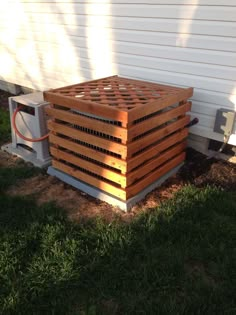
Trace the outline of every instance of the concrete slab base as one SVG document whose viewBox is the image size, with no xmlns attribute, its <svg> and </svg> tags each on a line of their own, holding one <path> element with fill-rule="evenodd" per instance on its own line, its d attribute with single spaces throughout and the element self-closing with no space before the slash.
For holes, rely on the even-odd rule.
<svg viewBox="0 0 236 315">
<path fill-rule="evenodd" d="M 126 211 L 130 210 L 132 206 L 133 206 L 138 202 L 144 198 L 147 194 L 159 186 L 171 176 L 173 176 L 179 170 L 183 163 L 182 163 L 176 167 L 157 180 L 135 196 L 126 201 L 121 200 L 113 196 L 108 193 L 101 190 L 77 179 L 63 172 L 58 170 L 51 166 L 48 169 L 48 174 L 54 176 L 58 178 L 64 182 L 71 185 L 76 188 L 98 199 L 106 202 L 112 205 L 120 208 L 121 210 Z"/>
<path fill-rule="evenodd" d="M 51 163 L 51 158 L 48 159 L 43 161 L 38 159 L 37 158 L 36 153 L 32 151 L 30 151 L 20 146 L 17 146 L 16 148 L 12 146 L 12 143 L 10 143 L 2 146 L 0 150 L 5 151 L 11 154 L 19 157 L 28 162 L 30 162 L 35 166 L 40 168 L 44 168 L 48 167 Z"/>
</svg>

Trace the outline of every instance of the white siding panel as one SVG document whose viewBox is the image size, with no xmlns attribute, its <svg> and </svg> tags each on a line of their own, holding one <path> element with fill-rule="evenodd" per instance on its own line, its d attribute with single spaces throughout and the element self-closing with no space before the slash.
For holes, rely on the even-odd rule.
<svg viewBox="0 0 236 315">
<path fill-rule="evenodd" d="M 217 108 L 216 108 L 215 104 L 199 102 L 195 101 L 193 101 L 192 104 L 192 113 L 204 115 L 209 116 L 215 117 L 216 115 Z M 232 110 L 233 109 L 227 106 L 224 106 L 224 108 L 226 108 L 230 110 Z"/>
<path fill-rule="evenodd" d="M 213 132 L 215 117 L 218 108 L 223 108 L 236 110 L 236 0 L 228 0 L 90 0 L 80 1 L 66 0 L 16 0 L 1 3 L 0 20 L 0 79 L 37 89 L 42 90 L 80 82 L 94 78 L 117 74 L 133 78 L 173 85 L 194 87 L 193 103 L 191 117 L 199 117 L 199 124 L 191 128 L 191 132 L 197 135 L 223 141 L 223 136 Z M 236 144 L 236 127 L 229 143 Z"/>
<path fill-rule="evenodd" d="M 173 72 L 185 74 L 191 74 L 196 76 L 200 76 L 200 78 L 195 78 L 198 80 L 202 80 L 202 77 L 206 77 L 220 79 L 228 80 L 232 81 L 236 76 L 236 67 L 225 66 L 208 64 L 198 62 L 194 62 L 182 61 L 164 58 L 151 57 L 143 55 L 130 54 L 126 53 L 119 53 L 119 49 L 115 49 L 111 54 L 112 59 L 118 64 L 140 67 Z M 47 49 L 43 47 L 47 45 L 48 50 L 54 53 L 54 51 L 60 49 L 56 46 L 51 47 L 54 38 L 50 36 L 50 38 L 48 38 L 48 42 L 42 42 L 38 51 L 39 52 L 38 57 L 43 63 L 44 59 L 43 53 Z M 90 62 L 87 57 L 88 53 L 86 49 L 82 51 L 80 48 L 80 65 L 86 68 L 90 68 Z M 80 47 L 86 47 L 86 42 L 85 38 L 79 39 L 75 37 L 74 45 Z M 22 41 L 18 41 L 16 44 L 19 46 L 22 45 Z M 27 54 L 24 59 L 23 55 L 22 60 L 26 59 L 27 62 L 29 62 Z M 137 49 L 135 53 L 140 53 Z M 23 40 L 26 44 L 27 39 Z M 3 37 L 0 33 L 0 38 Z M 12 53 L 13 55 L 15 50 L 13 50 Z M 55 44 L 59 46 L 59 43 Z M 48 46 L 50 42 L 50 46 Z"/>
<path fill-rule="evenodd" d="M 152 57 L 163 58 L 169 60 L 176 60 L 180 62 L 185 61 L 193 62 L 197 63 L 219 65 L 230 67 L 234 67 L 236 62 L 236 53 L 228 52 L 216 51 L 200 50 L 176 47 L 151 45 L 149 44 L 132 43 L 117 41 L 109 41 L 110 47 L 109 53 L 115 52 L 120 53 L 124 53 L 128 55 L 135 55 Z M 2 45 L 5 46 L 10 45 L 10 44 L 16 48 L 21 47 L 29 43 L 29 40 L 20 38 L 13 42 L 12 43 L 11 38 L 7 37 L 2 40 Z M 80 48 L 87 48 L 88 43 L 85 38 L 77 38 L 69 40 L 71 41 L 67 44 L 73 45 L 73 49 L 78 47 L 82 54 L 85 51 Z M 36 41 L 37 45 L 37 49 L 46 51 L 51 50 L 58 51 L 61 45 L 54 45 L 48 42 L 40 42 Z M 34 40 L 34 38 L 31 38 L 30 41 Z M 88 54 L 85 52 L 86 56 Z"/>
<path fill-rule="evenodd" d="M 181 67 L 186 66 L 177 62 L 175 66 L 171 63 L 165 66 L 167 60 L 162 61 L 158 60 L 146 59 L 145 57 L 141 57 L 121 55 L 114 55 L 114 60 L 117 62 L 110 65 L 114 68 L 117 67 L 125 76 L 129 76 L 130 73 L 135 74 L 137 77 L 142 78 L 148 76 L 147 80 L 157 81 L 156 78 L 160 78 L 158 81 L 167 84 L 175 85 L 177 76 L 179 85 L 184 86 L 188 86 L 188 82 L 191 81 L 196 88 L 200 88 L 204 86 L 205 91 L 206 90 L 227 93 L 231 92 L 234 87 L 234 82 L 230 80 L 225 80 L 203 77 L 195 64 L 192 70 L 190 64 L 190 68 L 189 73 L 193 73 L 195 67 L 196 67 L 195 72 L 198 72 L 198 75 L 190 75 L 186 73 L 180 73 Z M 80 68 L 83 69 L 92 70 L 96 68 L 96 66 L 90 63 L 89 59 L 80 58 Z M 25 64 L 31 67 L 35 66 L 34 60 L 29 61 L 26 55 L 24 62 L 17 63 L 17 67 L 23 68 Z M 41 68 L 48 69 L 42 64 L 43 60 L 43 57 L 38 59 L 41 64 Z M 65 68 L 63 73 L 69 72 L 71 75 L 71 70 Z M 51 71 L 55 71 L 55 66 L 54 64 Z M 60 68 L 60 64 L 58 64 L 57 70 L 58 72 Z M 206 68 L 206 71 L 203 67 L 204 72 L 208 74 Z M 185 72 L 187 72 L 188 67 L 187 65 Z M 169 69 L 170 73 L 167 70 Z"/>
<path fill-rule="evenodd" d="M 236 52 L 236 38 L 232 37 L 213 36 L 203 35 L 196 35 L 192 34 L 190 38 L 188 34 L 185 34 L 172 33 L 160 32 L 152 32 L 136 30 L 113 29 L 112 32 L 106 32 L 103 37 L 110 40 L 122 41 L 147 44 L 167 46 L 191 48 L 233 52 Z M 61 35 L 64 31 L 64 25 L 55 25 L 49 24 L 45 26 L 47 33 L 42 33 L 42 26 L 38 24 L 33 24 L 30 28 L 22 26 L 18 27 L 17 32 L 19 38 L 33 39 L 39 41 L 49 41 L 53 43 L 61 42 L 63 39 Z M 76 42 L 77 39 L 87 37 L 87 30 L 93 31 L 93 28 L 87 28 L 84 26 L 70 26 L 69 30 L 66 31 L 67 35 L 70 36 L 70 40 Z M 4 37 L 4 35 L 12 31 L 9 25 L 3 25 L 2 30 L 1 37 Z"/>
<path fill-rule="evenodd" d="M 206 104 L 207 107 L 208 103 L 213 104 L 214 104 L 216 109 L 219 108 L 224 107 L 232 109 L 235 109 L 235 102 L 231 100 L 231 95 L 223 93 L 209 91 L 207 90 L 199 89 L 195 88 L 194 90 L 194 94 L 192 98 L 192 100 L 201 102 Z"/>
<path fill-rule="evenodd" d="M 187 87 L 190 81 L 193 86 L 200 88 L 204 87 L 205 90 L 216 91 L 227 93 L 231 93 L 235 86 L 234 82 L 224 81 L 211 78 L 205 78 L 187 75 L 183 74 L 179 74 L 171 72 L 148 69 L 144 69 L 139 67 L 132 67 L 124 65 L 119 65 L 119 72 L 124 76 L 130 76 L 131 72 L 133 77 L 143 78 L 146 80 L 158 81 L 167 84 L 174 85 L 177 81 L 179 85 Z"/>
<path fill-rule="evenodd" d="M 112 0 L 108 2 L 114 4 L 124 4 L 124 2 L 127 4 L 144 4 L 148 5 L 152 4 L 167 5 L 199 5 L 199 0 L 147 0 L 149 1 L 141 0 Z M 235 4 L 235 0 L 204 0 L 204 5 L 202 2 L 201 5 L 223 6 L 234 6 Z M 108 1 L 106 0 L 79 0 L 81 1 L 76 1 L 76 3 L 90 3 L 94 4 L 99 3 L 97 4 L 106 3 L 107 5 Z M 50 0 L 50 1 L 50 3 L 70 3 L 73 1 L 69 0 Z M 16 3 L 19 1 L 17 0 L 8 0 L 8 3 Z M 41 0 L 37 2 L 44 3 L 48 3 L 49 1 L 49 0 Z M 20 3 L 25 3 L 29 2 L 29 0 L 21 0 Z"/>
<path fill-rule="evenodd" d="M 83 13 L 92 16 L 101 16 L 105 15 L 116 16 L 141 17 L 145 16 L 147 18 L 158 18 L 179 19 L 183 18 L 188 20 L 194 18 L 195 20 L 236 21 L 236 7 L 218 7 L 204 6 L 198 7 L 198 5 L 193 6 L 179 5 L 156 5 L 136 4 L 135 6 L 131 4 L 108 4 L 106 3 L 86 6 L 85 4 L 79 4 L 75 3 L 69 5 L 66 3 L 57 4 L 57 3 L 51 5 L 39 3 L 26 3 L 21 5 L 24 12 L 35 13 L 33 12 L 42 13 L 76 14 L 80 15 Z M 107 10 L 107 5 L 109 5 L 109 10 Z"/>
<path fill-rule="evenodd" d="M 236 30 L 236 26 L 234 22 L 208 21 L 170 19 L 140 18 L 101 16 L 93 17 L 89 18 L 85 15 L 65 14 L 67 15 L 57 14 L 44 14 L 17 12 L 12 10 L 3 15 L 0 21 L 0 25 L 5 25 L 9 23 L 9 19 L 13 23 L 14 19 L 18 19 L 21 25 L 29 26 L 34 28 L 34 24 L 43 25 L 63 25 L 67 32 L 69 31 L 71 26 L 85 26 L 101 28 L 102 27 L 110 29 L 138 30 L 154 32 L 167 32 L 183 34 L 211 35 L 216 36 L 231 37 L 235 37 Z"/>
</svg>

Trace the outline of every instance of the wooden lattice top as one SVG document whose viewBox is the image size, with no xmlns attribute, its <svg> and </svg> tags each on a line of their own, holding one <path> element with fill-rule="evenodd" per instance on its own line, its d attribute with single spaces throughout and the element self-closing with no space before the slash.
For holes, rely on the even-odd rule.
<svg viewBox="0 0 236 315">
<path fill-rule="evenodd" d="M 151 104 L 156 103 L 157 106 L 159 102 L 166 102 L 170 105 L 187 98 L 191 96 L 193 92 L 191 88 L 187 89 L 153 83 L 115 76 L 105 78 L 69 86 L 51 90 L 43 93 L 46 100 L 52 102 L 59 102 L 60 105 L 63 105 L 61 100 L 67 103 L 70 101 L 74 104 L 83 105 L 83 109 L 86 104 L 90 108 L 90 112 L 96 112 L 96 110 L 91 110 L 91 108 L 97 108 L 102 106 L 108 115 L 113 111 L 131 112 L 135 110 L 138 110 Z"/>
</svg>

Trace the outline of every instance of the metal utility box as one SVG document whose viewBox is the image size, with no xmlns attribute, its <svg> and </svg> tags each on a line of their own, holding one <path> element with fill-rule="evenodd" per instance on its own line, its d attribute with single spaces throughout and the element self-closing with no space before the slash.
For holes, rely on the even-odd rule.
<svg viewBox="0 0 236 315">
<path fill-rule="evenodd" d="M 47 133 L 47 127 L 45 114 L 44 109 L 48 104 L 43 98 L 43 92 L 37 92 L 24 95 L 16 96 L 9 98 L 9 108 L 10 112 L 11 124 L 12 143 L 3 146 L 2 149 L 10 153 L 18 156 L 24 159 L 24 160 L 32 162 L 36 166 L 41 167 L 45 167 L 49 165 L 51 161 L 48 146 L 48 139 L 41 141 L 37 142 L 33 142 L 25 140 L 19 136 L 18 136 L 13 127 L 12 118 L 15 111 L 20 105 L 22 109 L 20 110 L 15 118 L 15 122 L 19 130 L 24 136 L 32 138 L 39 138 Z"/>
<path fill-rule="evenodd" d="M 230 136 L 232 132 L 235 122 L 235 118 L 236 114 L 235 111 L 227 109 L 221 108 L 217 110 L 214 128 L 214 132 L 221 133 L 219 134 L 223 134 L 226 136 Z"/>
</svg>

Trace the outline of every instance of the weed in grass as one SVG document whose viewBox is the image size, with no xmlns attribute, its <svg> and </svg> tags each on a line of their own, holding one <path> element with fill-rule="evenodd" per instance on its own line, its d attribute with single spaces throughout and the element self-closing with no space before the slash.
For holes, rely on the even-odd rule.
<svg viewBox="0 0 236 315">
<path fill-rule="evenodd" d="M 78 224 L 68 221 L 62 210 L 51 203 L 38 208 L 32 200 L 16 197 L 0 196 L 0 234 L 0 314 L 78 314 L 82 315 L 115 314 L 234 314 L 236 303 L 235 293 L 236 287 L 236 252 L 235 248 L 236 234 L 236 194 L 223 192 L 214 188 L 198 189 L 191 187 L 186 187 L 173 198 L 152 211 L 141 216 L 129 224 L 114 222 L 110 224 L 105 223 L 101 219 Z"/>
</svg>

